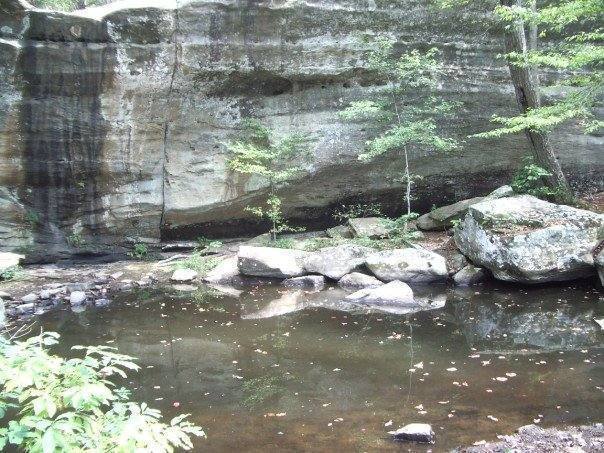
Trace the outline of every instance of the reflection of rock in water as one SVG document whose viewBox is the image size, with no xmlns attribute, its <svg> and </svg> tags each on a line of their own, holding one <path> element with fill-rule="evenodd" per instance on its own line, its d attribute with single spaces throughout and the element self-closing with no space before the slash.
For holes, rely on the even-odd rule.
<svg viewBox="0 0 604 453">
<path fill-rule="evenodd" d="M 538 303 L 517 307 L 488 304 L 478 304 L 467 301 L 459 301 L 454 304 L 455 317 L 470 346 L 485 350 L 532 348 L 552 350 L 571 350 L 599 345 L 597 325 L 593 322 L 594 310 L 566 304 L 549 309 Z"/>
<path fill-rule="evenodd" d="M 445 294 L 431 295 L 423 295 L 416 297 L 418 303 L 417 307 L 386 305 L 373 306 L 353 303 L 344 299 L 349 294 L 341 289 L 333 288 L 325 291 L 311 292 L 300 290 L 281 292 L 277 297 L 260 307 L 242 306 L 242 319 L 258 319 L 274 317 L 311 308 L 322 308 L 332 310 L 359 313 L 385 313 L 401 315 L 415 313 L 421 311 L 438 309 L 444 307 L 446 300 Z"/>
</svg>

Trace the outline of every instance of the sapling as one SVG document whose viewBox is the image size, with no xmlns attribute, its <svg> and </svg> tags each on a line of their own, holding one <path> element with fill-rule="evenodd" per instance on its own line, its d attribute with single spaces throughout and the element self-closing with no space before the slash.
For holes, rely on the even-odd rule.
<svg viewBox="0 0 604 453">
<path fill-rule="evenodd" d="M 228 168 L 236 173 L 254 175 L 265 181 L 268 187 L 266 200 L 263 206 L 250 206 L 245 209 L 260 218 L 268 220 L 271 224 L 270 235 L 273 242 L 277 239 L 278 234 L 288 231 L 293 232 L 302 230 L 288 224 L 283 215 L 283 202 L 278 193 L 279 189 L 288 185 L 291 180 L 303 173 L 303 167 L 292 163 L 294 159 L 298 162 L 309 153 L 307 145 L 308 138 L 304 134 L 294 133 L 279 137 L 256 119 L 247 119 L 242 122 L 242 138 L 226 145 L 232 156 L 228 161 Z"/>
</svg>

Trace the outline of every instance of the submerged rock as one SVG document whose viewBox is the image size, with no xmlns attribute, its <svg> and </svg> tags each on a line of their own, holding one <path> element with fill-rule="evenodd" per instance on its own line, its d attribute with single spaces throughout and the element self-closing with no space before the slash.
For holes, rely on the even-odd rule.
<svg viewBox="0 0 604 453">
<path fill-rule="evenodd" d="M 343 244 L 336 246 L 323 248 L 316 252 L 307 256 L 304 260 L 304 267 L 308 273 L 318 273 L 326 276 L 334 280 L 338 280 L 355 269 L 364 264 L 366 257 L 375 251 L 369 248 L 353 244 Z"/>
<path fill-rule="evenodd" d="M 310 253 L 298 250 L 265 247 L 241 246 L 238 255 L 238 268 L 240 273 L 244 275 L 264 277 L 283 278 L 295 277 L 303 275 L 306 273 L 303 263 L 305 259 L 309 257 Z"/>
<path fill-rule="evenodd" d="M 456 273 L 453 277 L 455 284 L 459 286 L 467 286 L 475 284 L 483 281 L 488 279 L 488 275 L 487 271 L 483 268 L 474 266 L 469 264 Z"/>
<path fill-rule="evenodd" d="M 325 277 L 321 275 L 305 275 L 307 276 L 295 277 L 289 278 L 282 281 L 283 286 L 294 288 L 311 288 L 317 290 L 324 288 L 325 284 Z"/>
<path fill-rule="evenodd" d="M 421 423 L 411 423 L 397 430 L 388 432 L 396 441 L 409 441 L 423 443 L 434 443 L 435 436 L 430 424 Z"/>
<path fill-rule="evenodd" d="M 509 186 L 502 186 L 485 197 L 475 197 L 470 199 L 462 200 L 453 204 L 441 207 L 421 216 L 417 220 L 417 226 L 423 230 L 443 230 L 452 227 L 455 221 L 461 219 L 466 213 L 469 207 L 486 199 L 495 199 L 514 195 L 513 189 Z"/>
<path fill-rule="evenodd" d="M 414 248 L 388 250 L 375 253 L 369 256 L 366 261 L 366 265 L 373 274 L 381 280 L 386 281 L 391 281 L 398 280 L 410 283 L 424 283 L 444 281 L 448 278 L 446 263 L 444 257 L 436 253 L 427 250 Z"/>
<path fill-rule="evenodd" d="M 170 278 L 171 281 L 178 282 L 188 282 L 192 281 L 196 278 L 198 274 L 195 270 L 184 268 L 180 269 L 176 269 Z"/>
<path fill-rule="evenodd" d="M 367 217 L 365 218 L 357 218 L 349 219 L 348 224 L 354 237 L 366 237 L 372 239 L 378 239 L 387 237 L 389 233 L 385 220 L 385 219 L 377 217 Z"/>
<path fill-rule="evenodd" d="M 345 289 L 353 289 L 374 288 L 383 285 L 384 283 L 373 276 L 358 272 L 354 272 L 343 276 L 338 282 L 339 286 Z"/>
<path fill-rule="evenodd" d="M 393 281 L 375 288 L 368 288 L 360 290 L 351 294 L 346 297 L 346 301 L 358 304 L 379 306 L 384 305 L 414 307 L 419 305 L 414 299 L 412 290 L 406 283 L 399 281 Z"/>
<path fill-rule="evenodd" d="M 592 251 L 596 244 L 597 230 L 604 225 L 604 216 L 593 212 L 547 202 L 527 195 L 483 201 L 470 207 L 465 218 L 455 230 L 455 241 L 460 251 L 476 264 L 488 268 L 498 280 L 526 283 L 539 283 L 553 281 L 564 281 L 593 275 L 595 271 Z"/>
</svg>

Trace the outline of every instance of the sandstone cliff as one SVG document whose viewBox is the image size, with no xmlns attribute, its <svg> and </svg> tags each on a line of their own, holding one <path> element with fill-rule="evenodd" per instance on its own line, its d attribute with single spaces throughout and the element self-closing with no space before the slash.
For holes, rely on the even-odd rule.
<svg viewBox="0 0 604 453">
<path fill-rule="evenodd" d="M 496 28 L 483 11 L 434 12 L 420 0 L 134 0 L 68 14 L 33 9 L 19 0 L 0 0 L 0 250 L 22 249 L 40 257 L 69 253 L 73 244 L 83 240 L 98 247 L 130 240 L 155 242 L 167 237 L 235 234 L 254 225 L 242 208 L 263 195 L 259 182 L 230 174 L 225 167 L 225 142 L 234 136 L 239 119 L 250 114 L 261 118 L 279 131 L 303 131 L 312 135 L 315 160 L 306 175 L 285 191 L 290 217 L 318 223 L 326 221 L 333 206 L 343 201 L 377 199 L 394 209 L 400 198 L 400 184 L 385 176 L 400 169 L 397 159 L 387 158 L 366 165 L 356 159 L 370 129 L 370 125 L 343 123 L 336 113 L 350 101 L 381 89 L 363 63 L 366 50 L 359 35 L 384 33 L 396 39 L 401 49 L 420 44 L 440 47 L 447 63 L 447 78 L 442 91 L 466 103 L 457 121 L 444 125 L 460 137 L 487 128 L 490 114 L 514 112 L 515 105 L 506 67 L 495 57 L 501 50 Z M 426 211 L 432 205 L 485 193 L 506 181 L 527 148 L 523 135 L 490 141 L 467 140 L 458 155 L 413 154 L 413 171 L 423 176 L 414 209 Z M 555 136 L 556 149 L 575 186 L 603 189 L 602 137 L 586 136 L 569 126 Z"/>
</svg>

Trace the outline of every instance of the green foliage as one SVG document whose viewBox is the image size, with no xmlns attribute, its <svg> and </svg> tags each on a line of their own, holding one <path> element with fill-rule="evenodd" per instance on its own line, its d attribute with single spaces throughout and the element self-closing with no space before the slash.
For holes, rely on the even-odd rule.
<svg viewBox="0 0 604 453">
<path fill-rule="evenodd" d="M 395 54 L 393 41 L 381 36 L 369 43 L 370 49 L 367 60 L 369 69 L 386 82 L 382 97 L 352 102 L 340 115 L 344 119 L 351 121 L 371 121 L 379 126 L 380 132 L 367 142 L 365 151 L 358 156 L 360 160 L 367 161 L 391 152 L 402 152 L 405 170 L 403 180 L 406 187 L 405 199 L 407 207 L 407 215 L 411 213 L 411 193 L 414 177 L 410 174 L 409 151 L 416 149 L 450 152 L 458 148 L 455 139 L 443 135 L 436 121 L 452 118 L 459 107 L 459 103 L 447 102 L 436 95 L 442 72 L 442 66 L 438 60 L 438 51 L 435 47 L 424 51 L 413 49 L 400 55 Z"/>
<path fill-rule="evenodd" d="M 382 209 L 381 205 L 377 203 L 372 203 L 362 204 L 347 205 L 343 205 L 334 212 L 333 217 L 336 221 L 344 222 L 352 218 L 369 217 L 380 217 Z"/>
<path fill-rule="evenodd" d="M 84 8 L 90 6 L 96 6 L 103 5 L 109 3 L 114 0 L 32 0 L 30 3 L 37 7 L 47 9 L 62 11 L 72 11 Z"/>
<path fill-rule="evenodd" d="M 285 186 L 294 178 L 300 175 L 303 171 L 303 167 L 291 164 L 292 160 L 307 155 L 309 151 L 306 144 L 308 139 L 305 135 L 294 133 L 279 137 L 256 119 L 247 119 L 242 122 L 242 138 L 226 145 L 231 155 L 228 164 L 228 168 L 236 173 L 254 175 L 264 180 L 268 185 L 268 195 L 264 206 L 247 207 L 247 210 L 262 219 L 266 219 L 271 222 L 271 236 L 274 241 L 278 234 L 287 231 L 300 231 L 299 227 L 295 228 L 287 224 L 283 215 L 282 201 L 277 194 L 278 189 Z"/>
<path fill-rule="evenodd" d="M 551 201 L 569 203 L 573 203 L 564 189 L 559 188 L 552 188 L 547 186 L 545 178 L 551 175 L 547 170 L 535 164 L 532 158 L 525 158 L 523 162 L 523 166 L 516 172 L 510 184 L 515 193 L 532 195 L 536 197 Z"/>
<path fill-rule="evenodd" d="M 202 429 L 185 420 L 187 415 L 178 416 L 168 424 L 161 422 L 161 412 L 145 405 L 129 401 L 129 392 L 123 388 L 116 388 L 110 377 L 126 377 L 126 371 L 139 369 L 131 357 L 117 353 L 114 348 L 103 346 L 76 346 L 71 349 L 84 352 L 84 357 L 67 359 L 49 353 L 47 348 L 57 343 L 60 335 L 54 333 L 44 333 L 23 341 L 11 341 L 0 338 L 0 421 L 0 450 L 11 444 L 23 451 L 47 453 L 84 451 L 107 452 L 134 452 L 141 451 L 172 452 L 176 448 L 188 450 L 193 448 L 190 436 L 204 436 Z"/>
<path fill-rule="evenodd" d="M 81 233 L 77 232 L 73 232 L 67 237 L 67 241 L 70 246 L 77 248 L 83 247 L 86 243 L 86 242 Z"/>
<path fill-rule="evenodd" d="M 390 243 L 396 246 L 407 246 L 422 237 L 422 233 L 415 229 L 411 229 L 409 225 L 411 221 L 415 220 L 420 216 L 416 213 L 412 212 L 411 213 L 405 214 L 393 220 L 385 219 L 387 228 L 389 232 L 389 239 Z"/>
<path fill-rule="evenodd" d="M 475 135 L 479 137 L 497 137 L 526 130 L 548 132 L 572 119 L 579 121 L 586 133 L 597 133 L 604 124 L 595 114 L 595 109 L 601 105 L 604 88 L 604 29 L 602 25 L 604 18 L 604 3 L 600 0 L 558 0 L 536 7 L 534 2 L 526 0 L 510 7 L 500 5 L 495 8 L 495 14 L 506 27 L 513 27 L 519 24 L 536 28 L 540 38 L 555 38 L 538 48 L 532 48 L 520 53 L 516 52 L 509 53 L 504 56 L 511 65 L 523 67 L 531 67 L 539 70 L 556 72 L 556 78 L 548 78 L 551 82 L 549 89 L 556 87 L 565 87 L 565 94 L 557 99 L 551 104 L 530 110 L 523 114 L 512 117 L 494 116 L 492 121 L 500 126 L 494 130 Z"/>
<path fill-rule="evenodd" d="M 136 243 L 133 248 L 128 254 L 131 257 L 138 260 L 145 260 L 149 258 L 149 250 L 147 245 L 143 243 Z"/>
<path fill-rule="evenodd" d="M 14 265 L 16 266 L 11 266 L 6 268 L 1 271 L 0 272 L 0 281 L 5 281 L 16 280 L 20 278 L 23 274 L 23 270 L 22 269 L 19 265 Z"/>
<path fill-rule="evenodd" d="M 223 245 L 222 241 L 209 239 L 202 236 L 201 236 L 196 239 L 197 244 L 196 249 L 196 250 L 201 251 L 214 248 L 218 248 L 222 246 Z"/>
<path fill-rule="evenodd" d="M 214 257 L 201 255 L 199 252 L 195 252 L 185 259 L 177 262 L 174 266 L 175 269 L 191 269 L 196 271 L 202 276 L 206 274 L 216 267 L 220 262 L 220 260 Z"/>
</svg>

